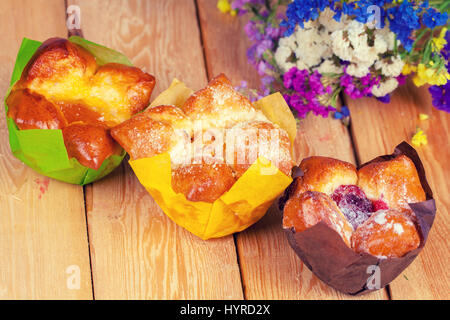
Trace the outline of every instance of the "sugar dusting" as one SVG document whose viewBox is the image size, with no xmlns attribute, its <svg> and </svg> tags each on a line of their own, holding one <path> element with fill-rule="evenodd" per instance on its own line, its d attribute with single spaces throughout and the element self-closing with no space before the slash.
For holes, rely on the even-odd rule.
<svg viewBox="0 0 450 320">
<path fill-rule="evenodd" d="M 213 170 L 218 172 L 202 182 L 203 186 L 197 186 L 195 190 L 191 189 L 185 194 L 188 198 L 214 189 L 214 184 L 221 183 L 223 168 L 223 163 L 234 178 L 238 178 L 259 157 L 263 157 L 269 160 L 283 172 L 289 172 L 292 166 L 291 144 L 288 134 L 277 125 L 268 120 L 262 111 L 254 107 L 248 99 L 235 91 L 233 87 L 225 83 L 213 82 L 205 88 L 191 95 L 184 106 L 180 107 L 172 106 L 162 106 L 149 109 L 143 113 L 143 119 L 137 120 L 135 125 L 132 121 L 130 130 L 134 132 L 130 140 L 136 153 L 150 151 L 154 156 L 163 152 L 168 152 L 170 156 L 173 176 L 174 170 L 182 170 L 184 174 L 197 177 L 196 170 L 189 164 L 211 164 Z M 251 130 L 256 130 L 256 140 L 244 139 L 251 135 Z M 230 140 L 234 133 L 240 129 L 239 139 Z M 139 155 L 132 157 L 139 160 Z M 265 127 L 271 128 L 266 132 Z"/>
<path fill-rule="evenodd" d="M 397 223 L 395 223 L 394 226 L 394 232 L 399 235 L 401 235 L 404 231 L 404 230 L 401 224 Z"/>
<path fill-rule="evenodd" d="M 384 224 L 387 222 L 386 217 L 386 211 L 380 211 L 375 215 L 374 220 L 377 224 L 383 225 Z"/>
</svg>

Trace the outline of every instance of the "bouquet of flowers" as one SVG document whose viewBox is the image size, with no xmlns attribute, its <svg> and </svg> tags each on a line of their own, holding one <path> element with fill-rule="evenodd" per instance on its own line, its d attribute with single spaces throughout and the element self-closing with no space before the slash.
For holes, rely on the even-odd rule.
<svg viewBox="0 0 450 320">
<path fill-rule="evenodd" d="M 304 117 L 311 111 L 316 115 L 328 116 L 329 112 L 335 112 L 335 118 L 348 116 L 348 108 L 337 110 L 337 98 L 342 91 L 354 99 L 365 97 L 374 97 L 386 103 L 390 101 L 390 94 L 400 85 L 404 84 L 407 75 L 412 74 L 414 83 L 418 86 L 429 84 L 434 107 L 450 113 L 449 98 L 450 76 L 449 72 L 450 34 L 448 30 L 450 1 L 446 0 L 423 1 L 409 0 L 273 0 L 234 0 L 231 4 L 226 0 L 221 0 L 218 4 L 219 9 L 240 15 L 247 14 L 252 16 L 244 29 L 254 44 L 247 51 L 248 59 L 256 68 L 261 76 L 262 88 L 255 96 L 268 94 L 275 91 L 281 91 L 291 108 L 296 111 L 299 117 Z"/>
</svg>

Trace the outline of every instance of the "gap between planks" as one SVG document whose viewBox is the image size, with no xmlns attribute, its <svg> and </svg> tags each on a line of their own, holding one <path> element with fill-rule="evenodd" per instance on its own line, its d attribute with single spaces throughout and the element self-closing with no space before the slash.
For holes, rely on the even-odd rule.
<svg viewBox="0 0 450 320">
<path fill-rule="evenodd" d="M 324 299 L 351 299 L 351 296 L 339 294 L 322 283 L 307 270 L 303 269 L 304 265 L 300 263 L 298 257 L 294 257 L 291 248 L 286 248 L 285 239 L 274 226 L 274 215 L 269 212 L 264 218 L 246 231 L 235 235 L 239 260 L 240 271 L 243 276 L 242 281 L 246 298 L 255 299 L 270 297 L 277 299 L 303 299 L 307 298 Z M 258 87 L 259 81 L 256 72 L 246 60 L 245 54 L 248 42 L 242 30 L 243 23 L 242 19 L 232 18 L 228 15 L 218 13 L 215 3 L 207 0 L 197 0 L 197 6 L 200 12 L 200 22 L 206 59 L 207 69 L 210 74 L 216 74 L 226 70 L 234 81 L 241 79 L 248 80 L 251 87 Z M 357 157 L 349 129 L 338 125 L 336 120 L 330 119 L 321 120 L 313 117 L 309 117 L 306 121 L 302 119 L 296 143 L 295 154 L 300 161 L 303 156 L 318 154 L 334 156 L 340 155 L 343 160 L 355 161 Z M 362 298 L 373 298 L 390 299 L 387 289 Z M 342 135 L 341 139 L 332 144 L 327 142 L 330 132 Z M 253 253 L 248 250 L 263 250 L 262 257 L 257 257 L 261 262 L 254 263 Z M 263 260 L 270 261 L 274 266 L 268 267 L 264 265 Z M 327 139 L 323 141 L 319 135 L 327 133 Z M 292 272 L 292 276 L 286 276 L 278 272 Z M 264 272 L 276 272 L 272 275 L 268 275 Z M 280 280 L 290 281 L 294 283 L 279 282 Z M 285 258 L 284 262 L 276 261 L 281 258 Z M 280 250 L 278 254 L 272 250 Z M 262 235 L 268 237 L 265 241 Z M 229 42 L 224 45 L 224 40 Z"/>
<path fill-rule="evenodd" d="M 119 179 L 120 172 L 109 178 L 86 187 L 86 210 L 89 227 L 88 231 L 90 235 L 90 248 L 92 256 L 92 263 L 91 267 L 92 275 L 95 284 L 96 299 L 102 299 L 106 297 L 117 296 L 128 297 L 132 296 L 147 297 L 174 295 L 178 297 L 213 297 L 217 296 L 242 298 L 242 284 L 239 277 L 239 267 L 233 254 L 236 254 L 232 238 L 221 241 L 214 241 L 208 244 L 203 244 L 183 230 L 167 220 L 153 200 L 149 200 L 147 193 L 144 201 L 139 210 L 144 210 L 157 219 L 155 226 L 158 235 L 163 232 L 161 240 L 169 233 L 174 235 L 170 243 L 162 245 L 162 250 L 173 250 L 187 249 L 177 265 L 173 256 L 166 257 L 168 252 L 163 253 L 165 257 L 150 257 L 152 261 L 143 260 L 139 255 L 146 254 L 141 247 L 137 248 L 132 247 L 134 239 L 128 239 L 136 231 L 132 229 L 143 225 L 132 225 L 138 222 L 132 216 L 137 215 L 130 212 L 128 218 L 124 221 L 126 229 L 123 234 L 117 234 L 124 236 L 131 251 L 126 252 L 119 249 L 112 249 L 104 246 L 113 245 L 108 238 L 101 237 L 103 227 L 99 224 L 111 217 L 105 215 L 112 209 L 108 207 L 103 209 L 95 205 L 96 201 L 103 205 L 106 200 L 110 206 L 111 204 L 103 191 L 117 191 L 112 181 Z M 138 65 L 143 64 L 156 74 L 160 74 L 160 83 L 155 90 L 155 94 L 168 85 L 168 81 L 175 76 L 185 80 L 195 88 L 205 85 L 207 76 L 204 67 L 204 56 L 200 57 L 201 51 L 199 33 L 192 39 L 183 39 L 182 44 L 186 45 L 187 41 L 192 41 L 197 56 L 192 53 L 183 56 L 193 63 L 173 65 L 168 60 L 165 67 L 161 67 L 160 61 L 155 61 L 155 56 L 159 54 L 167 54 L 168 47 L 161 43 L 160 27 L 167 28 L 167 23 L 152 20 L 148 20 L 148 8 L 139 13 L 135 11 L 138 6 L 148 6 L 147 2 L 130 2 L 130 7 L 125 2 L 123 8 L 124 16 L 132 17 L 137 14 L 138 23 L 146 21 L 146 24 L 155 24 L 155 36 L 149 39 L 146 33 L 141 37 L 140 41 L 147 40 L 144 44 L 140 44 L 133 50 L 137 50 L 155 40 L 156 54 L 147 58 L 147 54 L 137 57 L 132 52 L 133 46 L 128 50 L 113 41 L 117 32 L 123 31 L 123 29 L 117 30 L 116 25 L 114 30 L 102 28 L 96 30 L 93 9 L 105 8 L 105 3 L 81 1 L 68 1 L 68 4 L 78 4 L 86 13 L 82 20 L 83 31 L 89 39 L 109 46 L 117 50 L 127 53 L 130 58 L 134 58 Z M 207 272 L 197 272 L 196 269 L 211 265 L 211 260 L 200 260 L 196 264 L 191 260 L 199 256 L 205 248 L 210 248 L 209 253 L 204 251 L 205 257 L 211 255 L 214 260 L 226 262 L 228 267 L 233 266 L 224 273 L 213 272 L 209 276 Z M 195 12 L 194 0 L 185 3 L 176 7 L 189 9 L 189 17 L 177 20 L 180 24 L 184 24 L 192 34 L 198 31 L 198 21 Z M 124 179 L 126 184 L 116 188 L 131 188 L 136 189 L 143 194 L 142 188 L 135 178 L 130 176 L 133 172 L 124 164 L 121 168 L 127 175 L 122 174 L 120 179 Z M 163 4 L 155 1 L 155 6 L 167 11 L 161 12 L 173 18 L 187 15 L 181 9 L 177 12 L 173 10 L 175 3 L 171 1 Z M 168 272 L 182 279 L 177 284 L 169 285 L 169 279 L 158 259 L 170 259 L 163 262 L 168 264 Z M 119 271 L 122 278 L 109 283 L 104 271 Z M 206 282 L 211 276 L 228 285 L 224 288 L 213 285 L 217 282 Z M 120 261 L 116 268 L 110 264 L 110 259 L 118 259 L 126 257 L 128 262 Z M 113 2 L 107 10 L 112 10 L 113 16 L 117 13 L 118 5 L 122 11 L 121 5 Z M 218 256 L 214 248 L 226 249 L 223 259 Z M 134 272 L 134 267 L 143 272 L 142 277 L 138 277 Z M 116 20 L 111 21 L 111 15 L 106 14 L 105 22 L 116 23 Z M 233 281 L 224 281 L 224 276 L 233 275 Z M 135 198 L 139 196 L 135 193 L 128 191 L 126 195 Z M 152 267 L 156 272 L 146 273 L 146 266 Z M 135 36 L 135 29 L 130 34 L 126 34 L 128 40 Z M 110 228 L 107 232 L 111 232 L 115 225 L 111 224 L 104 227 Z M 159 273 L 166 278 L 152 279 Z M 136 235 L 142 237 L 145 227 Z M 105 248 L 107 253 L 112 253 L 112 256 L 105 256 Z M 185 287 L 193 284 L 202 284 L 198 286 Z M 129 24 L 130 20 L 126 20 L 125 29 Z M 162 220 L 167 227 L 161 227 Z M 118 203 L 122 199 L 112 199 Z M 169 32 L 170 36 L 174 36 L 174 32 Z M 113 218 L 121 217 L 119 214 Z M 133 253 L 137 259 L 132 258 Z M 89 21 L 84 17 L 89 16 Z M 175 57 L 177 52 L 172 52 Z M 104 215 L 99 216 L 99 211 Z M 131 205 L 130 211 L 134 211 Z M 152 288 L 156 291 L 148 291 Z M 117 237 L 116 242 L 121 240 Z M 173 31 L 177 30 L 175 25 Z M 195 70 L 197 75 L 193 76 Z M 185 259 L 184 264 L 181 259 Z M 178 43 L 174 42 L 175 47 Z M 153 19 L 155 18 L 153 10 Z M 143 28 L 142 24 L 138 25 Z M 141 29 L 145 31 L 149 29 Z M 147 227 L 147 231 L 151 229 Z"/>
<path fill-rule="evenodd" d="M 206 72 L 207 80 L 210 81 L 212 76 L 208 67 L 206 54 L 205 49 L 204 40 L 205 42 L 204 35 L 204 31 L 201 23 L 199 9 L 198 1 L 194 0 L 195 10 L 199 34 L 203 60 L 205 72 Z M 240 257 L 239 248 L 237 242 L 237 238 L 236 234 L 233 234 L 233 241 L 235 249 L 236 257 L 236 261 L 238 266 L 241 285 L 242 291 L 243 300 L 247 300 L 246 290 L 245 289 L 245 285 L 242 272 L 242 267 L 240 261 Z"/>
<path fill-rule="evenodd" d="M 87 201 L 88 196 L 92 200 L 92 184 L 82 186 L 83 190 L 84 211 L 85 215 L 86 233 L 88 248 L 89 263 L 90 271 L 90 275 L 92 294 L 92 300 L 95 300 L 95 290 L 93 276 L 92 262 L 91 249 L 90 238 L 89 234 L 88 213 L 88 203 L 92 203 L 92 201 Z M 65 11 L 64 13 L 67 36 L 70 37 L 70 31 L 67 27 L 68 12 L 67 11 L 69 6 L 68 4 L 68 0 L 64 0 L 64 5 Z M 80 28 L 81 35 L 82 32 Z"/>
<path fill-rule="evenodd" d="M 92 184 L 83 187 L 85 210 L 86 228 L 87 236 L 89 247 L 89 251 L 90 267 L 91 275 L 92 291 L 93 297 L 95 300 L 95 288 L 94 286 L 93 275 L 91 253 L 91 249 L 89 235 L 88 213 L 89 209 L 88 207 L 92 202 Z M 200 19 L 198 9 L 198 4 L 197 0 L 193 2 L 195 3 L 196 15 L 198 26 L 200 33 L 200 40 L 202 51 L 203 57 L 203 61 L 208 79 L 212 78 L 211 77 L 209 68 L 207 67 L 208 63 L 207 58 L 205 53 L 204 40 L 204 31 Z M 242 267 L 240 261 L 240 255 L 239 248 L 237 244 L 237 237 L 236 235 L 233 236 L 236 253 L 237 263 L 239 268 L 243 297 L 247 300 L 244 280 L 242 276 Z M 351 128 L 347 127 L 347 130 L 349 134 L 355 161 L 359 160 L 356 152 L 355 145 L 354 137 L 351 133 Z M 386 287 L 386 292 L 389 299 L 391 298 L 389 287 Z M 68 5 L 67 0 L 64 0 L 65 7 L 67 11 Z"/>
</svg>

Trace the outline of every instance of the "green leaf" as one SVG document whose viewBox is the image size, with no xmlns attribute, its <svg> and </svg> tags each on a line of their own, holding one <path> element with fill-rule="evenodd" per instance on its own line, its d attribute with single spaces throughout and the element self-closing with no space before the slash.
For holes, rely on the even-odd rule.
<svg viewBox="0 0 450 320">
<path fill-rule="evenodd" d="M 132 64 L 126 56 L 118 52 L 111 49 L 89 41 L 85 39 L 78 36 L 73 36 L 68 39 L 72 42 L 79 45 L 88 51 L 95 56 L 97 62 L 100 66 L 109 63 L 115 63 L 127 65 L 132 67 Z"/>
</svg>

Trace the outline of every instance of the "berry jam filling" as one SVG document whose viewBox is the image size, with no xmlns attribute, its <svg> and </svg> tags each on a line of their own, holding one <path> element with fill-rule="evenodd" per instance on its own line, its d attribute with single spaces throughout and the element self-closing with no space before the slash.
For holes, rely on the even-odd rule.
<svg viewBox="0 0 450 320">
<path fill-rule="evenodd" d="M 382 200 L 373 200 L 372 202 L 373 212 L 375 212 L 379 210 L 385 210 L 389 209 L 388 205 Z"/>
<path fill-rule="evenodd" d="M 358 186 L 354 185 L 340 185 L 334 192 L 331 196 L 347 219 L 352 225 L 354 229 L 355 229 L 369 218 L 372 212 L 374 212 L 373 203 L 367 198 L 365 194 Z"/>
</svg>

